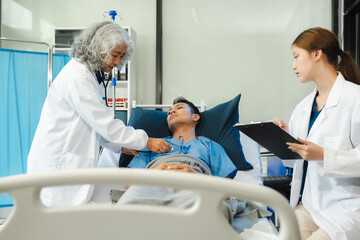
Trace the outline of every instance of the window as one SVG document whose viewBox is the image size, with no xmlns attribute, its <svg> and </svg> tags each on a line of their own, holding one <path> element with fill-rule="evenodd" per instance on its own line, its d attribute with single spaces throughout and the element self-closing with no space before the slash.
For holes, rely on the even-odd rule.
<svg viewBox="0 0 360 240">
<path fill-rule="evenodd" d="M 350 52 L 354 58 L 358 66 L 360 66 L 360 0 L 333 0 L 333 12 L 334 16 L 333 21 L 334 32 L 337 32 L 340 41 L 344 50 Z"/>
</svg>

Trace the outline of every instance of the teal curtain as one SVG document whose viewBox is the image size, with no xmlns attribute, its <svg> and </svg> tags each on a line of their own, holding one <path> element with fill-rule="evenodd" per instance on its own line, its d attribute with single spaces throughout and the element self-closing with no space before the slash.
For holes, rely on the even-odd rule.
<svg viewBox="0 0 360 240">
<path fill-rule="evenodd" d="M 47 76 L 48 54 L 44 53 L 21 51 L 4 49 L 0 49 L 0 117 L 0 177 L 26 173 L 27 165 L 27 158 L 35 131 L 39 120 L 42 108 L 47 92 Z M 70 60 L 69 56 L 61 54 L 53 54 L 53 80 L 66 63 Z"/>
</svg>

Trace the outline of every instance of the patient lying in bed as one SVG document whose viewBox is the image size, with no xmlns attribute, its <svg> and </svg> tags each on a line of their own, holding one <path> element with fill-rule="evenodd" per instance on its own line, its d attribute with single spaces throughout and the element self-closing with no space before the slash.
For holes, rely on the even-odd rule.
<svg viewBox="0 0 360 240">
<path fill-rule="evenodd" d="M 163 170 L 169 170 L 185 172 L 206 174 L 221 177 L 234 177 L 237 171 L 235 166 L 227 155 L 224 149 L 217 143 L 205 137 L 195 136 L 195 128 L 199 124 L 200 116 L 197 108 L 190 102 L 183 98 L 174 99 L 173 105 L 168 112 L 167 123 L 174 136 L 167 137 L 163 139 L 171 144 L 172 148 L 168 153 L 160 154 L 144 151 L 136 153 L 131 150 L 126 151 L 139 155 L 130 162 L 129 167 L 136 168 L 143 168 Z M 159 187 L 133 185 L 122 195 L 117 204 L 145 204 L 166 206 L 180 208 L 189 208 L 196 202 L 196 195 L 193 191 Z M 224 200 L 223 209 L 224 216 L 232 223 L 233 217 L 242 215 L 247 217 L 247 221 L 249 221 L 248 209 L 245 201 L 238 201 L 234 199 Z M 255 211 L 252 218 L 255 222 L 258 218 L 258 211 Z M 266 215 L 267 211 L 259 211 Z"/>
<path fill-rule="evenodd" d="M 205 137 L 195 135 L 195 131 L 200 121 L 200 112 L 194 104 L 182 97 L 174 100 L 173 105 L 168 112 L 167 123 L 173 135 L 163 139 L 173 147 L 169 152 L 162 154 L 147 151 L 147 149 L 138 153 L 133 150 L 124 149 L 124 152 L 137 155 L 128 166 L 134 168 L 154 168 L 164 170 L 173 170 L 178 171 L 203 173 L 221 177 L 234 177 L 237 170 L 235 166 L 224 150 L 221 145 Z M 208 171 L 199 171 L 199 165 L 206 166 Z M 191 164 L 186 163 L 191 162 Z"/>
</svg>

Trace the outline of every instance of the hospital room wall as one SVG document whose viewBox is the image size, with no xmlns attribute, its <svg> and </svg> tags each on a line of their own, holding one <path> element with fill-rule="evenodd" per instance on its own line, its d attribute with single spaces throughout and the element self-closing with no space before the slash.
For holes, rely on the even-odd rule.
<svg viewBox="0 0 360 240">
<path fill-rule="evenodd" d="M 123 26 L 130 26 L 136 31 L 136 57 L 137 95 L 144 99 L 145 102 L 155 103 L 155 75 L 156 17 L 156 0 L 49 0 L 1 0 L 1 10 L 2 14 L 1 23 L 1 36 L 3 37 L 46 42 L 50 44 L 54 44 L 54 28 L 84 28 L 95 22 L 105 20 L 110 20 L 110 17 L 103 13 L 110 10 L 116 10 L 119 14 L 116 18 L 116 22 Z M 34 51 L 47 51 L 46 47 L 39 46 L 31 44 L 25 44 L 6 42 L 0 42 L 2 48 L 7 48 Z"/>
<path fill-rule="evenodd" d="M 319 26 L 331 29 L 331 1 L 327 0 L 271 0 L 210 0 L 163 0 L 163 103 L 168 104 L 178 95 L 182 95 L 197 103 L 204 100 L 208 108 L 230 99 L 239 93 L 243 94 L 240 103 L 240 122 L 271 120 L 275 116 L 288 120 L 295 105 L 314 88 L 314 84 L 301 84 L 291 69 L 292 64 L 291 43 L 302 30 L 310 27 Z M 132 26 L 137 34 L 136 50 L 137 88 L 137 103 L 155 103 L 156 45 L 156 0 L 79 0 L 75 1 L 67 0 L 1 0 L 1 35 L 5 37 L 48 42 L 53 44 L 53 32 L 55 27 L 85 27 L 94 22 L 104 20 L 103 12 L 114 9 L 122 14 L 122 22 L 117 16 L 117 22 L 124 26 Z M 16 49 L 19 44 L 2 43 L 2 47 Z M 27 45 L 24 50 L 38 50 L 31 46 Z"/>
<path fill-rule="evenodd" d="M 208 108 L 232 98 L 239 93 L 243 95 L 240 101 L 240 122 L 259 121 L 264 121 L 279 117 L 288 121 L 296 104 L 315 88 L 313 84 L 301 84 L 292 70 L 292 56 L 291 43 L 300 32 L 311 27 L 319 26 L 331 29 L 331 1 L 327 0 L 271 0 L 228 0 L 224 1 L 218 0 L 184 0 L 180 1 L 172 0 L 165 0 L 163 9 L 165 22 L 164 20 L 163 75 L 164 80 L 163 93 L 163 102 L 170 102 L 176 95 L 183 95 L 197 102 L 204 100 Z"/>
</svg>

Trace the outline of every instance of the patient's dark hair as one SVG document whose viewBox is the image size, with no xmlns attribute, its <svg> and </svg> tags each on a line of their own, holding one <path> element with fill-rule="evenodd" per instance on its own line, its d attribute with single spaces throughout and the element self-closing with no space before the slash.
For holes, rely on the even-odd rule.
<svg viewBox="0 0 360 240">
<path fill-rule="evenodd" d="M 191 112 L 194 114 L 199 114 L 200 116 L 200 112 L 199 110 L 193 103 L 189 101 L 185 98 L 181 96 L 180 96 L 175 99 L 174 98 L 173 105 L 174 105 L 178 103 L 184 103 L 188 105 L 191 109 Z M 197 122 L 197 126 L 198 126 L 200 122 L 200 118 Z"/>
</svg>

